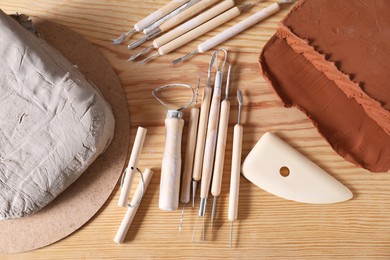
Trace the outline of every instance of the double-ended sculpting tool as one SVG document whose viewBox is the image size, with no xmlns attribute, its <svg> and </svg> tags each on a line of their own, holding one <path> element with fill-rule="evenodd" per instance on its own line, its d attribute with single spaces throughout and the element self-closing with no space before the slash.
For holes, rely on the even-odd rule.
<svg viewBox="0 0 390 260">
<path fill-rule="evenodd" d="M 294 2 L 296 0 L 281 0 L 280 2 L 274 3 L 242 21 L 229 28 L 209 39 L 202 43 L 198 45 L 197 49 L 190 53 L 184 56 L 173 61 L 172 63 L 175 64 L 188 59 L 194 55 L 205 52 L 215 47 L 221 43 L 229 39 L 245 30 L 254 25 L 265 19 L 279 11 L 281 9 L 281 5 Z"/>
</svg>

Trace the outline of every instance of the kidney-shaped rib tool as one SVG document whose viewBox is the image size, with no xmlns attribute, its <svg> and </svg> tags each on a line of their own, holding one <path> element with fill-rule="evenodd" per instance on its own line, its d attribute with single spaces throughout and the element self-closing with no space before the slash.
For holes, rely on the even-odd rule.
<svg viewBox="0 0 390 260">
<path fill-rule="evenodd" d="M 266 132 L 261 138 L 247 157 L 242 166 L 242 174 L 250 181 L 259 187 L 272 194 L 287 199 L 305 203 L 326 204 L 341 202 L 351 199 L 354 196 L 350 190 L 311 161 L 291 147 L 272 133 Z"/>
</svg>

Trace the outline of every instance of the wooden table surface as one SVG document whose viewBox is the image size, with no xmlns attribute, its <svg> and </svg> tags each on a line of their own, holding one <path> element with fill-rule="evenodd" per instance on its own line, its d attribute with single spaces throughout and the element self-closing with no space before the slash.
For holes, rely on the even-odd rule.
<svg viewBox="0 0 390 260">
<path fill-rule="evenodd" d="M 124 243 L 120 245 L 112 242 L 126 209 L 116 207 L 119 191 L 119 184 L 102 209 L 82 228 L 65 239 L 41 249 L 21 254 L 0 255 L 0 259 L 113 259 L 186 258 L 299 259 L 346 259 L 350 257 L 355 259 L 390 258 L 390 175 L 385 173 L 373 174 L 347 162 L 335 153 L 302 112 L 294 108 L 286 110 L 259 73 L 258 56 L 262 47 L 275 32 L 278 23 L 288 12 L 291 6 L 286 7 L 281 12 L 221 45 L 229 50 L 229 61 L 234 67 L 232 75 L 232 93 L 241 88 L 244 94 L 243 123 L 244 127 L 243 158 L 247 155 L 260 137 L 267 131 L 274 132 L 352 190 L 354 198 L 347 202 L 330 205 L 310 205 L 285 200 L 265 192 L 241 177 L 239 213 L 233 236 L 233 248 L 229 249 L 229 224 L 227 216 L 231 155 L 232 129 L 237 117 L 237 105 L 235 95 L 231 95 L 232 109 L 230 117 L 222 192 L 218 204 L 215 227 L 211 230 L 208 225 L 210 214 L 206 218 L 206 241 L 202 243 L 192 243 L 192 232 L 197 216 L 197 208 L 187 207 L 184 218 L 182 234 L 177 234 L 181 211 L 163 212 L 158 209 L 160 167 L 164 142 L 164 126 L 165 110 L 150 94 L 155 87 L 171 83 L 185 83 L 195 86 L 198 77 L 205 83 L 207 68 L 211 53 L 199 55 L 178 66 L 171 65 L 170 61 L 195 49 L 200 42 L 274 1 L 268 1 L 260 4 L 234 20 L 164 57 L 158 57 L 148 64 L 140 65 L 124 62 L 132 53 L 125 45 L 115 46 L 109 41 L 127 30 L 138 20 L 164 4 L 169 0 L 126 1 L 116 0 L 60 0 L 56 1 L 44 0 L 25 1 L 21 0 L 1 0 L 0 8 L 9 13 L 17 12 L 49 19 L 67 26 L 81 34 L 98 47 L 109 60 L 121 80 L 128 101 L 131 120 L 131 140 L 134 140 L 137 126 L 145 126 L 148 131 L 140 162 L 140 168 L 151 167 L 156 171 Z M 185 97 L 179 93 L 177 97 L 183 101 Z M 182 138 L 185 145 L 186 129 Z M 138 33 L 133 40 L 143 36 Z"/>
</svg>

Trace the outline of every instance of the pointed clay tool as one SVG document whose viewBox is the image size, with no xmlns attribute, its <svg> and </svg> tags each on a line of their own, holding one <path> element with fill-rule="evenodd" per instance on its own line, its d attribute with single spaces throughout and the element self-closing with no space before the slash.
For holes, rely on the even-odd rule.
<svg viewBox="0 0 390 260">
<path fill-rule="evenodd" d="M 286 199 L 304 203 L 323 204 L 337 203 L 351 199 L 354 196 L 350 190 L 311 161 L 270 132 L 266 132 L 255 146 L 244 161 L 242 168 L 242 174 L 250 181 L 259 187 L 272 194 Z"/>
</svg>

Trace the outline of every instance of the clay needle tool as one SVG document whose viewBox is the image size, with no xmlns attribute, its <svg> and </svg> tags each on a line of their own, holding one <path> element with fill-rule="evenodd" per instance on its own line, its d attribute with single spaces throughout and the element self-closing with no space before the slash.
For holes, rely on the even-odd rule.
<svg viewBox="0 0 390 260">
<path fill-rule="evenodd" d="M 139 203 L 142 199 L 145 191 L 149 184 L 153 174 L 153 171 L 149 169 L 145 169 L 144 173 L 140 175 L 143 176 L 142 183 L 140 182 L 137 187 L 131 202 L 131 204 L 132 204 L 137 206 L 132 207 L 128 207 L 128 208 L 119 228 L 114 239 L 114 242 L 119 243 L 123 243 L 124 240 L 133 220 L 139 206 Z"/>
<path fill-rule="evenodd" d="M 138 63 L 139 64 L 145 63 L 147 61 L 157 56 L 162 56 L 167 54 L 173 51 L 189 42 L 210 31 L 239 15 L 246 7 L 253 5 L 252 3 L 238 7 L 234 7 L 228 10 L 207 22 L 184 34 L 168 43 L 158 48 L 156 53 L 153 54 Z M 175 60 L 175 64 L 177 63 Z"/>
<path fill-rule="evenodd" d="M 192 19 L 184 23 L 172 30 L 171 30 L 158 38 L 154 40 L 152 45 L 137 53 L 131 57 L 128 61 L 132 61 L 140 56 L 149 52 L 153 49 L 157 49 L 162 46 L 179 37 L 185 33 L 191 30 L 204 23 L 225 11 L 234 6 L 234 0 L 225 0 L 206 11 Z"/>
<path fill-rule="evenodd" d="M 199 113 L 199 108 L 197 105 L 198 94 L 200 83 L 200 79 L 198 79 L 198 83 L 196 91 L 195 99 L 195 103 L 194 107 L 190 111 L 190 117 L 189 119 L 188 130 L 186 148 L 186 152 L 182 180 L 181 187 L 180 200 L 183 205 L 181 217 L 179 227 L 179 233 L 181 232 L 184 215 L 185 207 L 188 202 L 189 204 L 190 198 L 191 184 L 192 174 L 194 159 L 196 140 L 198 127 Z"/>
<path fill-rule="evenodd" d="M 225 152 L 226 146 L 227 133 L 229 120 L 230 107 L 230 103 L 228 99 L 229 89 L 230 83 L 231 65 L 229 65 L 226 83 L 225 96 L 224 100 L 221 102 L 220 121 L 219 119 L 218 135 L 213 175 L 211 190 L 211 194 L 213 195 L 213 202 L 211 218 L 211 227 L 213 227 L 216 207 L 217 198 L 220 194 L 221 190 L 222 179 L 223 173 Z"/>
<path fill-rule="evenodd" d="M 232 245 L 233 222 L 237 220 L 238 209 L 239 193 L 240 178 L 241 164 L 242 140 L 243 134 L 243 127 L 241 124 L 241 113 L 243 102 L 242 92 L 239 89 L 237 92 L 237 97 L 239 105 L 238 110 L 238 118 L 237 123 L 234 127 L 233 140 L 232 155 L 232 159 L 230 189 L 229 199 L 228 218 L 230 222 L 230 233 L 229 246 L 231 249 Z"/>
<path fill-rule="evenodd" d="M 131 188 L 138 164 L 140 153 L 142 149 L 146 134 L 147 131 L 148 130 L 142 127 L 138 127 L 138 128 L 135 139 L 130 157 L 127 168 L 125 170 L 122 183 L 121 190 L 118 202 L 118 206 L 125 207 L 129 206 L 128 205 L 128 199 L 131 189 Z"/>
<path fill-rule="evenodd" d="M 202 43 L 198 45 L 197 49 L 190 53 L 184 56 L 173 61 L 172 63 L 175 64 L 188 59 L 194 55 L 205 52 L 213 48 L 219 44 L 229 39 L 263 20 L 277 12 L 281 9 L 281 4 L 291 3 L 296 0 L 281 0 L 280 2 L 274 3 L 242 21 L 229 28 L 209 39 Z"/>
<path fill-rule="evenodd" d="M 119 37 L 112 42 L 115 44 L 121 44 L 126 38 L 126 37 L 130 36 L 136 32 L 140 32 L 144 29 L 170 13 L 184 4 L 190 0 L 174 0 L 152 13 L 135 24 L 133 28 Z"/>
<path fill-rule="evenodd" d="M 165 145 L 161 169 L 160 191 L 159 196 L 159 209 L 170 211 L 178 209 L 180 185 L 181 161 L 181 146 L 182 132 L 184 124 L 183 115 L 182 111 L 190 106 L 194 100 L 194 90 L 189 85 L 183 84 L 171 84 L 156 88 L 151 94 L 163 105 L 168 108 L 167 115 L 165 122 L 166 133 L 165 138 Z M 181 88 L 189 88 L 192 94 L 192 98 L 187 104 L 180 108 L 174 109 L 170 107 L 162 100 L 158 97 L 157 93 L 170 88 Z"/>
<path fill-rule="evenodd" d="M 204 222 L 207 200 L 210 188 L 214 159 L 215 155 L 217 136 L 218 125 L 220 108 L 221 100 L 221 89 L 223 78 L 223 73 L 227 58 L 227 51 L 224 49 L 217 50 L 218 54 L 221 50 L 224 54 L 223 62 L 221 67 L 218 66 L 218 55 L 217 53 L 216 64 L 217 71 L 216 71 L 214 87 L 210 108 L 207 130 L 205 148 L 203 160 L 202 173 L 201 183 L 200 198 L 200 203 L 198 215 L 200 218 L 201 216 L 203 221 L 202 234 L 202 241 L 204 241 L 205 232 L 204 231 L 205 227 Z M 196 230 L 196 225 L 194 228 L 194 233 Z"/>
<path fill-rule="evenodd" d="M 194 162 L 192 180 L 193 178 L 192 185 L 192 208 L 195 204 L 195 198 L 197 191 L 198 182 L 200 181 L 201 177 L 201 173 L 204 153 L 204 149 L 206 137 L 207 125 L 209 113 L 211 97 L 212 93 L 211 82 L 211 73 L 214 62 L 217 55 L 217 51 L 215 51 L 212 56 L 209 64 L 207 80 L 207 84 L 203 89 L 201 106 L 198 131 L 196 145 Z"/>
<path fill-rule="evenodd" d="M 195 15 L 200 12 L 219 1 L 220 0 L 203 0 L 199 2 L 188 8 L 179 14 L 166 21 L 162 24 L 148 33 L 142 38 L 129 45 L 129 49 L 134 49 L 149 40 L 156 37 L 161 34 L 170 30 L 171 29 L 184 22 Z"/>
</svg>

